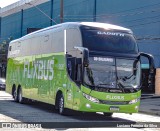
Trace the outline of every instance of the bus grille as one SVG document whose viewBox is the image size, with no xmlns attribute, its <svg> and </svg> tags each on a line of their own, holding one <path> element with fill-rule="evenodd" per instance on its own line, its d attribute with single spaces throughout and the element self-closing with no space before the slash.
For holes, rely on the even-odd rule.
<svg viewBox="0 0 160 131">
<path fill-rule="evenodd" d="M 125 105 L 129 104 L 129 101 L 110 101 L 100 100 L 101 105 L 102 104 L 113 105 Z"/>
</svg>

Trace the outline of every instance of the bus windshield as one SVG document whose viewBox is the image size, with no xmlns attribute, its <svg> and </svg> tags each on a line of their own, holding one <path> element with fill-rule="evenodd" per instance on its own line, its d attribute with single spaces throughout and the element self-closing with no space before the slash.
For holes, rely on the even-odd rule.
<svg viewBox="0 0 160 131">
<path fill-rule="evenodd" d="M 85 67 L 84 72 L 84 83 L 89 86 L 95 87 L 114 88 L 138 88 L 140 85 L 140 62 L 134 59 L 122 59 L 114 58 L 90 57 L 89 60 L 90 63 L 88 67 Z"/>
<path fill-rule="evenodd" d="M 131 53 L 133 54 L 138 53 L 138 48 L 135 40 L 132 34 L 126 33 L 121 32 L 123 31 L 113 30 L 108 30 L 100 28 L 84 26 L 81 26 L 82 37 L 83 43 L 83 47 L 85 47 L 89 49 L 91 51 L 100 51 L 118 53 Z"/>
</svg>

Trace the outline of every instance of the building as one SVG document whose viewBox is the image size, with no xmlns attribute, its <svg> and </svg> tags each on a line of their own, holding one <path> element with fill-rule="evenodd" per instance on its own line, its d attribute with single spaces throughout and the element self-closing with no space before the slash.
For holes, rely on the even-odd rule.
<svg viewBox="0 0 160 131">
<path fill-rule="evenodd" d="M 156 68 L 160 67 L 160 18 L 160 1 L 158 0 L 147 1 L 145 0 L 135 0 L 133 1 L 125 0 L 69 0 L 22 0 L 6 7 L 0 9 L 0 43 L 7 39 L 11 37 L 14 39 L 18 38 L 27 34 L 27 30 L 29 29 L 33 30 L 43 28 L 63 22 L 74 21 L 92 21 L 105 22 L 115 24 L 126 27 L 132 29 L 134 33 L 138 43 L 140 51 L 149 53 L 154 55 L 155 60 L 155 64 Z M 148 61 L 143 58 L 143 68 L 148 68 Z M 62 5 L 61 1 L 63 3 L 63 7 Z"/>
</svg>

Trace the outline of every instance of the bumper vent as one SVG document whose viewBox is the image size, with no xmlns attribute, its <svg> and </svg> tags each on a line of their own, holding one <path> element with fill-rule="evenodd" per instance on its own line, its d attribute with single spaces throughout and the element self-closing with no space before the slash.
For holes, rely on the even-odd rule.
<svg viewBox="0 0 160 131">
<path fill-rule="evenodd" d="M 125 105 L 129 104 L 129 101 L 112 101 L 100 100 L 101 105 L 102 104 L 113 105 Z"/>
</svg>

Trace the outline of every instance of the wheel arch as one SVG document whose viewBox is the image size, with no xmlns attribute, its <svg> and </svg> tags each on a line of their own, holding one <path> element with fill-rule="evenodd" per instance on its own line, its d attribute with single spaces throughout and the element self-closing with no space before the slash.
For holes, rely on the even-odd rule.
<svg viewBox="0 0 160 131">
<path fill-rule="evenodd" d="M 22 92 L 22 89 L 20 83 L 17 88 L 17 93 L 19 93 L 20 88 Z"/>
<path fill-rule="evenodd" d="M 16 89 L 16 85 L 14 83 L 12 86 L 12 97 L 13 95 L 13 94 Z"/>
</svg>

